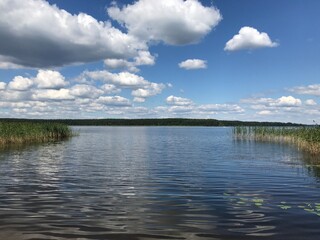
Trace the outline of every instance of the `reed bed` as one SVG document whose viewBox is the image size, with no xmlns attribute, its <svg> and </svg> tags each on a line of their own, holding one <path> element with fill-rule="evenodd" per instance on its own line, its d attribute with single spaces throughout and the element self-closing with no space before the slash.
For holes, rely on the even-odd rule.
<svg viewBox="0 0 320 240">
<path fill-rule="evenodd" d="M 13 144 L 38 143 L 65 139 L 72 136 L 72 132 L 68 125 L 58 123 L 45 122 L 41 123 L 37 122 L 38 123 L 28 122 L 0 122 L 0 146 L 3 146 Z"/>
<path fill-rule="evenodd" d="M 311 127 L 234 127 L 233 132 L 235 138 L 240 139 L 247 140 L 268 141 L 272 141 L 277 142 L 294 144 L 300 149 L 316 155 L 320 155 L 320 127 L 316 126 Z"/>
</svg>

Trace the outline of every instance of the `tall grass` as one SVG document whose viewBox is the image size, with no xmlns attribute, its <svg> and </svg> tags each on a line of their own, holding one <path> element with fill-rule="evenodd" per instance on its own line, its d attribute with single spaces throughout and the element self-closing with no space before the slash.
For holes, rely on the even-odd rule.
<svg viewBox="0 0 320 240">
<path fill-rule="evenodd" d="M 317 127 L 234 127 L 233 132 L 234 136 L 239 139 L 255 140 L 264 141 L 272 141 L 290 143 L 294 144 L 301 149 L 309 152 L 313 154 L 320 155 L 320 127 L 316 126 Z"/>
<path fill-rule="evenodd" d="M 63 124 L 46 122 L 41 123 L 25 122 L 6 122 L 0 121 L 0 146 L 11 144 L 18 144 L 40 142 L 45 142 L 65 139 L 72 136 L 72 132 L 69 126 Z"/>
</svg>

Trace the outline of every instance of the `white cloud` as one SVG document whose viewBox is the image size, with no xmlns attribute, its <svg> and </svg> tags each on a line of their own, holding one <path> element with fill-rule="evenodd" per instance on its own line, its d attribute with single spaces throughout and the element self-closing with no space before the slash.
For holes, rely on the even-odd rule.
<svg viewBox="0 0 320 240">
<path fill-rule="evenodd" d="M 139 51 L 137 56 L 134 58 L 134 62 L 135 66 L 150 65 L 154 65 L 155 63 L 155 56 L 152 56 L 150 52 L 148 51 Z"/>
<path fill-rule="evenodd" d="M 301 102 L 302 103 L 300 99 L 295 98 L 291 96 L 283 96 L 279 98 L 273 103 L 271 103 L 271 107 L 273 104 L 274 106 L 285 107 L 294 107 L 301 106 Z"/>
<path fill-rule="evenodd" d="M 271 98 L 249 98 L 245 99 L 241 99 L 241 101 L 239 102 L 243 103 L 253 105 L 251 106 L 257 105 L 262 106 L 260 105 L 266 106 L 270 106 L 270 103 L 275 102 L 275 100 Z"/>
<path fill-rule="evenodd" d="M 129 72 L 111 73 L 107 71 L 96 71 L 88 72 L 88 71 L 83 73 L 84 77 L 88 77 L 94 80 L 102 81 L 106 83 L 110 83 L 120 87 L 127 88 L 137 88 L 142 87 L 149 84 L 149 82 L 142 77 L 135 74 Z"/>
<path fill-rule="evenodd" d="M 207 61 L 206 61 L 199 59 L 189 59 L 184 61 L 180 63 L 179 62 L 179 67 L 182 68 L 189 70 L 198 69 L 203 69 L 207 68 Z"/>
<path fill-rule="evenodd" d="M 27 109 L 15 108 L 13 108 L 13 112 L 18 113 L 26 113 L 27 111 Z"/>
<path fill-rule="evenodd" d="M 48 89 L 58 89 L 64 87 L 68 84 L 65 80 L 65 79 L 58 71 L 46 70 L 39 70 L 37 75 L 35 79 L 34 77 L 34 82 L 36 83 L 39 88 Z"/>
<path fill-rule="evenodd" d="M 96 88 L 96 87 L 90 85 L 82 84 L 76 84 L 78 85 L 74 85 L 70 90 L 70 94 L 76 97 L 85 98 L 96 98 L 100 96 L 104 93 L 104 91 Z"/>
<path fill-rule="evenodd" d="M 8 59 L 5 59 L 8 57 L 4 57 L 0 55 L 0 69 L 12 69 L 23 68 L 23 66 L 16 64 L 10 63 L 12 62 L 8 62 L 7 63 Z"/>
<path fill-rule="evenodd" d="M 134 63 L 124 59 L 107 59 L 103 61 L 107 69 L 113 70 L 118 69 L 122 69 L 126 70 L 130 72 L 138 72 L 139 70 L 135 65 Z"/>
<path fill-rule="evenodd" d="M 119 88 L 128 88 L 133 90 L 131 94 L 135 97 L 134 102 L 144 102 L 145 98 L 157 95 L 161 93 L 163 89 L 165 89 L 166 85 L 161 83 L 156 83 L 150 82 L 146 80 L 142 77 L 135 74 L 129 72 L 111 73 L 107 71 L 97 71 L 93 72 L 84 72 L 84 78 L 88 77 L 94 80 L 98 81 L 102 81 L 108 84 L 111 84 Z"/>
<path fill-rule="evenodd" d="M 142 98 L 143 99 L 160 94 L 165 87 L 165 85 L 163 84 L 151 83 L 142 88 L 138 88 L 140 89 L 134 90 L 132 92 L 132 96 L 134 96 L 136 102 L 142 102 Z"/>
<path fill-rule="evenodd" d="M 38 87 L 36 88 L 45 89 L 59 89 L 67 85 L 68 84 L 65 80 L 65 79 L 59 72 L 50 70 L 39 70 L 37 76 L 33 78 L 28 78 L 20 76 L 16 76 L 10 83 L 9 81 L 8 87 L 9 89 L 17 91 L 24 91 L 29 90 L 32 86 L 36 85 Z"/>
<path fill-rule="evenodd" d="M 240 105 L 232 104 L 207 104 L 203 105 L 200 105 L 198 108 L 199 111 L 210 112 L 214 113 L 221 112 L 230 112 L 239 113 L 244 112 L 244 109 L 239 106 Z"/>
<path fill-rule="evenodd" d="M 150 82 L 139 76 L 128 72 L 114 74 L 106 71 L 98 72 L 86 72 L 81 75 L 81 78 L 89 78 L 89 74 L 98 81 L 83 81 L 80 84 L 77 77 L 72 81 L 68 82 L 59 72 L 53 71 L 48 73 L 49 82 L 39 81 L 39 71 L 36 76 L 25 78 L 21 76 L 15 77 L 9 84 L 3 83 L 0 90 L 0 112 L 5 112 L 7 117 L 16 117 L 19 112 L 19 117 L 64 118 L 74 118 L 107 116 L 111 117 L 118 114 L 134 117 L 135 109 L 141 117 L 143 114 L 138 109 L 132 105 L 132 100 L 118 95 L 124 88 L 126 92 L 131 90 L 131 94 L 134 102 L 145 102 L 146 98 L 160 94 L 167 86 L 165 84 Z M 147 110 L 146 116 L 152 116 L 152 111 Z M 59 85 L 67 85 L 62 88 L 58 88 Z M 48 71 L 41 71 L 45 76 Z M 43 88 L 45 87 L 55 87 L 55 89 Z M 56 81 L 58 79 L 64 81 Z"/>
<path fill-rule="evenodd" d="M 0 102 L 0 107 L 6 107 L 19 108 L 23 108 L 29 107 L 33 106 L 29 103 L 21 102 Z"/>
<path fill-rule="evenodd" d="M 0 90 L 0 100 L 3 102 L 9 102 L 22 101 L 26 100 L 30 98 L 30 92 L 28 91 L 19 91 L 7 89 L 3 90 Z"/>
<path fill-rule="evenodd" d="M 179 114 L 190 114 L 194 112 L 195 110 L 195 108 L 193 106 L 189 105 L 175 105 L 170 107 L 166 110 L 169 111 L 170 113 Z"/>
<path fill-rule="evenodd" d="M 199 118 L 212 118 L 213 115 L 226 116 L 233 116 L 236 114 L 242 114 L 245 110 L 236 104 L 209 104 L 199 105 L 195 104 L 192 100 L 186 98 L 182 98 L 173 96 L 167 97 L 167 104 L 170 105 L 166 107 L 164 106 L 159 106 L 154 109 L 155 113 L 162 117 L 176 117 Z"/>
<path fill-rule="evenodd" d="M 316 106 L 317 105 L 317 101 L 316 103 L 313 99 L 307 99 L 305 102 L 306 105 L 309 106 Z"/>
<path fill-rule="evenodd" d="M 134 97 L 133 101 L 136 102 L 141 103 L 145 102 L 145 98 L 139 97 Z"/>
<path fill-rule="evenodd" d="M 131 106 L 131 105 L 130 101 L 126 98 L 119 96 L 102 96 L 98 98 L 97 102 L 105 105 L 112 106 Z"/>
<path fill-rule="evenodd" d="M 256 98 L 242 99 L 241 102 L 244 103 L 250 104 L 254 109 L 267 108 L 275 109 L 280 108 L 286 108 L 299 107 L 302 105 L 302 101 L 299 99 L 292 96 L 283 96 L 281 97 L 276 99 L 270 98 Z"/>
<path fill-rule="evenodd" d="M 139 0 L 130 5 L 129 4 L 121 8 L 115 5 L 111 7 L 107 10 L 110 17 L 124 25 L 128 30 L 129 34 L 137 37 L 143 41 L 161 41 L 167 44 L 174 45 L 182 45 L 194 43 L 199 41 L 207 34 L 221 21 L 222 17 L 218 10 L 212 6 L 208 7 L 203 6 L 198 0 L 172 0 L 168 1 L 160 0 Z"/>
<path fill-rule="evenodd" d="M 284 96 L 277 98 L 254 98 L 242 99 L 240 103 L 246 104 L 244 105 L 256 113 L 252 113 L 252 118 L 257 117 L 259 121 L 267 121 L 295 122 L 299 122 L 299 118 L 301 122 L 305 122 L 308 120 L 306 119 L 303 120 L 304 116 L 311 114 L 307 105 L 302 103 L 301 99 L 290 96 Z"/>
<path fill-rule="evenodd" d="M 272 115 L 272 111 L 268 110 L 263 110 L 259 112 L 258 111 L 258 115 Z"/>
<path fill-rule="evenodd" d="M 188 106 L 193 104 L 193 101 L 187 98 L 177 97 L 172 95 L 168 97 L 167 96 L 166 103 L 170 105 L 181 106 Z"/>
<path fill-rule="evenodd" d="M 307 95 L 320 96 L 320 84 L 312 84 L 314 85 L 303 86 L 295 87 L 288 90 L 290 91 L 299 94 L 303 95 Z"/>
<path fill-rule="evenodd" d="M 117 69 L 121 69 L 126 70 L 130 72 L 139 72 L 139 70 L 138 66 L 147 65 L 154 65 L 155 63 L 155 56 L 152 56 L 150 52 L 145 50 L 146 51 L 139 51 L 136 57 L 133 58 L 133 61 L 129 61 L 124 59 L 106 59 L 105 58 L 104 63 L 107 68 L 112 70 Z"/>
<path fill-rule="evenodd" d="M 69 89 L 61 89 L 57 90 L 53 89 L 38 89 L 40 90 L 35 90 L 33 94 L 32 95 L 32 99 L 35 100 L 59 100 L 57 101 L 64 100 L 70 100 L 74 99 L 74 96 L 71 95 Z"/>
<path fill-rule="evenodd" d="M 261 32 L 254 28 L 246 26 L 247 27 L 242 27 L 237 35 L 233 36 L 233 38 L 227 42 L 225 47 L 224 50 L 227 51 L 233 51 L 247 49 L 254 49 L 268 47 L 277 47 L 279 44 L 275 42 L 272 42 L 270 38 L 267 33 Z"/>
<path fill-rule="evenodd" d="M 101 86 L 101 88 L 104 92 L 106 94 L 111 94 L 120 93 L 121 91 L 121 89 L 117 88 L 115 85 L 111 84 L 105 84 Z"/>
<path fill-rule="evenodd" d="M 16 0 L 2 0 L 0 6 L 0 66 L 6 68 L 22 66 L 40 68 L 95 61 L 108 58 L 125 58 L 137 56 L 138 51 L 147 49 L 145 42 L 139 40 L 134 36 L 123 33 L 119 30 L 111 26 L 110 22 L 101 22 L 84 13 L 73 15 L 43 0 L 30 0 L 26 1 Z"/>
<path fill-rule="evenodd" d="M 32 80 L 28 78 L 25 78 L 21 76 L 16 76 L 10 83 L 9 81 L 8 87 L 9 89 L 19 91 L 25 91 L 31 88 L 32 85 L 34 84 Z"/>
<path fill-rule="evenodd" d="M 5 89 L 7 84 L 4 82 L 0 82 L 0 90 L 4 90 Z"/>
</svg>

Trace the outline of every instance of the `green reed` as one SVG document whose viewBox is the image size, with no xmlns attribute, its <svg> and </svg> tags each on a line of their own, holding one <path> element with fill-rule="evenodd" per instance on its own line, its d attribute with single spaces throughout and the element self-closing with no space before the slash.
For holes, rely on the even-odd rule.
<svg viewBox="0 0 320 240">
<path fill-rule="evenodd" d="M 68 125 L 58 123 L 44 122 L 39 123 L 31 122 L 10 122 L 0 121 L 0 145 L 15 144 L 20 144 L 32 142 L 45 142 L 65 139 L 72 136 L 72 132 Z"/>
<path fill-rule="evenodd" d="M 234 127 L 233 132 L 234 136 L 238 139 L 254 140 L 267 141 L 271 141 L 291 143 L 297 145 L 300 149 L 305 150 L 313 154 L 320 154 L 320 127 L 316 126 L 311 127 Z"/>
</svg>

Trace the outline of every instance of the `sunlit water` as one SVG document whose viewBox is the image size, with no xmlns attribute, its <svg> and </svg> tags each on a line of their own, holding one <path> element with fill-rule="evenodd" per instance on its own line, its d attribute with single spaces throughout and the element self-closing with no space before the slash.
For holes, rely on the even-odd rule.
<svg viewBox="0 0 320 240">
<path fill-rule="evenodd" d="M 281 240 L 308 239 L 320 239 L 320 167 L 292 146 L 277 144 L 233 140 L 231 128 L 181 127 L 76 127 L 79 135 L 67 141 L 42 145 L 36 145 L 0 151 L 0 239 L 188 239 L 277 239 Z"/>
</svg>

